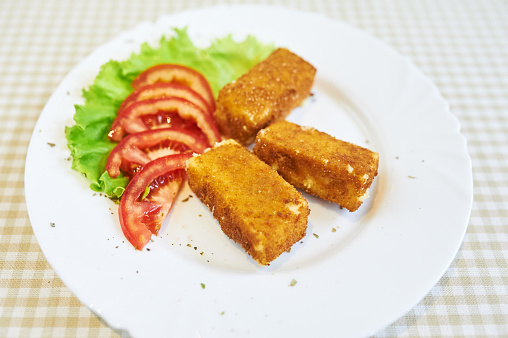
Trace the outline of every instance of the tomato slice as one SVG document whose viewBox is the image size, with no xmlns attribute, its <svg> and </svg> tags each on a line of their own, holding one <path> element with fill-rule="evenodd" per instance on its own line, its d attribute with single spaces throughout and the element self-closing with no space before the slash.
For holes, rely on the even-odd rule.
<svg viewBox="0 0 508 338">
<path fill-rule="evenodd" d="M 221 140 L 220 134 L 215 119 L 210 115 L 191 102 L 182 98 L 170 97 L 171 98 L 150 99 L 137 102 L 132 104 L 121 112 L 114 121 L 108 135 L 111 141 L 120 141 L 126 134 L 130 134 L 156 128 L 174 127 L 178 127 L 190 130 L 194 130 L 199 129 L 206 137 L 210 145 L 213 145 Z"/>
<path fill-rule="evenodd" d="M 132 178 L 140 167 L 153 160 L 160 157 L 182 152 L 189 151 L 197 153 L 202 153 L 209 147 L 208 143 L 200 138 L 197 134 L 183 129 L 175 128 L 166 128 L 162 129 L 155 129 L 137 133 L 131 134 L 121 140 L 115 148 L 111 152 L 107 160 L 106 169 L 110 176 L 114 178 L 119 176 L 121 170 Z"/>
<path fill-rule="evenodd" d="M 193 155 L 190 153 L 183 153 L 165 156 L 154 160 L 144 165 L 128 184 L 120 201 L 119 208 L 119 217 L 122 230 L 125 236 L 136 249 L 141 250 L 148 242 L 153 234 L 157 235 L 160 229 L 162 221 L 166 218 L 172 206 L 185 175 L 185 171 L 187 160 Z M 143 196 L 147 187 L 151 188 L 149 193 L 144 199 Z"/>
<path fill-rule="evenodd" d="M 211 107 L 203 98 L 203 97 L 190 88 L 190 87 L 175 83 L 157 83 L 140 87 L 128 96 L 122 103 L 118 110 L 119 114 L 124 109 L 133 103 L 143 100 L 156 98 L 179 97 L 188 100 L 210 114 L 214 113 Z"/>
<path fill-rule="evenodd" d="M 159 64 L 147 69 L 138 75 L 133 81 L 131 85 L 135 89 L 151 84 L 163 82 L 164 83 L 175 83 L 187 86 L 189 87 L 202 96 L 212 109 L 212 111 L 215 111 L 215 99 L 209 84 L 205 77 L 201 74 L 193 69 L 182 65 L 172 64 Z"/>
</svg>

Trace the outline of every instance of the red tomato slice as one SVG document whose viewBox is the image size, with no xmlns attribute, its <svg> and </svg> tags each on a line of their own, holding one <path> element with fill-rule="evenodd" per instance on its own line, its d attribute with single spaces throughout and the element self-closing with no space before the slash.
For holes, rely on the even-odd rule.
<svg viewBox="0 0 508 338">
<path fill-rule="evenodd" d="M 201 139 L 199 135 L 186 130 L 175 128 L 166 128 L 162 129 L 157 129 L 131 134 L 121 140 L 115 148 L 111 152 L 107 160 L 106 169 L 111 177 L 115 178 L 120 175 L 120 170 L 124 171 L 127 175 L 132 177 L 140 167 L 153 160 L 160 157 L 182 152 L 189 151 L 199 153 L 203 153 L 209 146 L 207 142 Z"/>
<path fill-rule="evenodd" d="M 187 160 L 192 157 L 192 153 L 181 153 L 162 157 L 149 162 L 141 168 L 136 176 L 134 176 L 127 186 L 120 201 L 119 208 L 119 217 L 122 230 L 125 236 L 136 249 L 141 250 L 148 242 L 153 234 L 157 234 L 160 228 L 162 222 L 166 217 L 172 206 L 184 177 Z M 150 191 L 146 198 L 142 198 L 145 190 L 149 185 Z"/>
<path fill-rule="evenodd" d="M 210 145 L 213 145 L 221 140 L 220 134 L 215 119 L 209 114 L 204 111 L 194 104 L 187 100 L 175 97 L 170 98 L 152 99 L 140 101 L 132 104 L 121 112 L 114 121 L 108 135 L 111 141 L 120 141 L 126 134 L 130 134 L 156 128 L 175 127 L 183 128 L 189 130 L 195 130 L 196 125 L 206 137 Z"/>
<path fill-rule="evenodd" d="M 215 110 L 215 99 L 209 84 L 205 77 L 197 71 L 185 66 L 173 64 L 160 64 L 147 69 L 140 74 L 132 81 L 132 87 L 135 89 L 148 85 L 161 82 L 166 83 L 175 83 L 187 86 L 189 87 L 202 96 L 214 112 Z"/>
<path fill-rule="evenodd" d="M 205 100 L 197 93 L 189 87 L 175 83 L 157 83 L 140 87 L 128 96 L 122 103 L 118 110 L 118 114 L 125 108 L 135 102 L 148 99 L 173 97 L 179 97 L 188 100 L 210 114 L 212 114 L 213 110 Z"/>
</svg>

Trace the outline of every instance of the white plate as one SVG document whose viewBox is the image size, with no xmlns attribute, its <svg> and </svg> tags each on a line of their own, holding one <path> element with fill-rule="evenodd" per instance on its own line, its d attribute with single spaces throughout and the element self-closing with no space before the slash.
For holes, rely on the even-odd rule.
<svg viewBox="0 0 508 338">
<path fill-rule="evenodd" d="M 311 337 L 363 336 L 373 334 L 403 315 L 422 299 L 441 277 L 454 258 L 466 231 L 472 202 L 472 171 L 464 137 L 460 135 L 458 122 L 433 84 L 404 57 L 371 36 L 346 25 L 319 15 L 266 6 L 220 6 L 184 12 L 161 18 L 155 24 L 144 23 L 99 48 L 70 72 L 49 100 L 37 123 L 29 147 L 26 166 L 26 197 L 31 223 L 42 250 L 60 278 L 82 302 L 113 327 L 126 330 L 135 337 Z M 358 212 L 352 213 L 309 196 L 311 212 L 307 237 L 268 267 L 261 268 L 220 231 L 218 224 L 197 198 L 177 203 L 158 237 L 148 245 L 151 251 L 136 251 L 124 240 L 117 218 L 117 206 L 107 199 L 94 194 L 83 177 L 71 170 L 63 126 L 72 125 L 73 104 L 82 102 L 81 90 L 91 84 L 101 65 L 111 59 L 124 60 L 144 41 L 154 43 L 172 27 L 188 27 L 191 38 L 203 47 L 214 38 L 231 34 L 239 40 L 251 33 L 264 42 L 287 47 L 311 62 L 318 69 L 313 98 L 291 114 L 289 119 L 305 125 L 312 125 L 337 137 L 369 148 L 380 153 L 380 169 L 369 199 Z M 178 200 L 192 193 L 187 187 Z"/>
</svg>

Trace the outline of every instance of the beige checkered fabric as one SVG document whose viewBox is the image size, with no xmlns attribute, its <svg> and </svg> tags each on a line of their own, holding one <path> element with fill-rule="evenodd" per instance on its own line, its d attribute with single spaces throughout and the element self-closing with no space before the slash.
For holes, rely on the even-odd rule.
<svg viewBox="0 0 508 338">
<path fill-rule="evenodd" d="M 378 37 L 412 59 L 438 86 L 441 92 L 450 103 L 452 112 L 459 118 L 473 161 L 475 188 L 473 208 L 469 228 L 462 247 L 453 263 L 439 282 L 409 313 L 377 334 L 381 337 L 404 336 L 508 336 L 508 2 L 501 0 L 395 0 L 391 1 L 343 0 L 267 0 L 247 2 L 270 3 L 321 13 L 346 22 Z M 122 337 L 122 332 L 114 331 L 79 302 L 60 280 L 46 261 L 32 232 L 24 197 L 24 163 L 30 137 L 36 121 L 46 101 L 66 73 L 97 46 L 141 21 L 154 20 L 159 14 L 220 3 L 212 0 L 174 1 L 140 0 L 130 1 L 82 0 L 76 1 L 54 0 L 37 1 L 21 0 L 14 1 L 2 0 L 0 8 L 0 337 Z"/>
</svg>

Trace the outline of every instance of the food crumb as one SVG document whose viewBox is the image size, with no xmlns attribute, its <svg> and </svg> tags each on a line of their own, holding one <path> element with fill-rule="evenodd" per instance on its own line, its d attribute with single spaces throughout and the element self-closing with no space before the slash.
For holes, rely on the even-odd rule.
<svg viewBox="0 0 508 338">
<path fill-rule="evenodd" d="M 145 250 L 149 251 L 152 249 L 148 248 Z"/>
<path fill-rule="evenodd" d="M 223 311 L 219 314 L 224 315 L 225 313 L 225 311 Z"/>
<path fill-rule="evenodd" d="M 54 222 L 50 222 L 50 225 L 51 227 L 55 227 L 55 223 Z"/>
<path fill-rule="evenodd" d="M 47 142 L 47 144 L 51 147 L 55 147 L 56 144 L 54 143 Z"/>
<path fill-rule="evenodd" d="M 337 231 L 336 228 L 331 228 L 333 229 L 330 231 L 335 232 Z"/>
<path fill-rule="evenodd" d="M 292 287 L 296 285 L 297 283 L 298 282 L 294 279 L 292 279 L 289 285 L 290 286 Z"/>
</svg>

